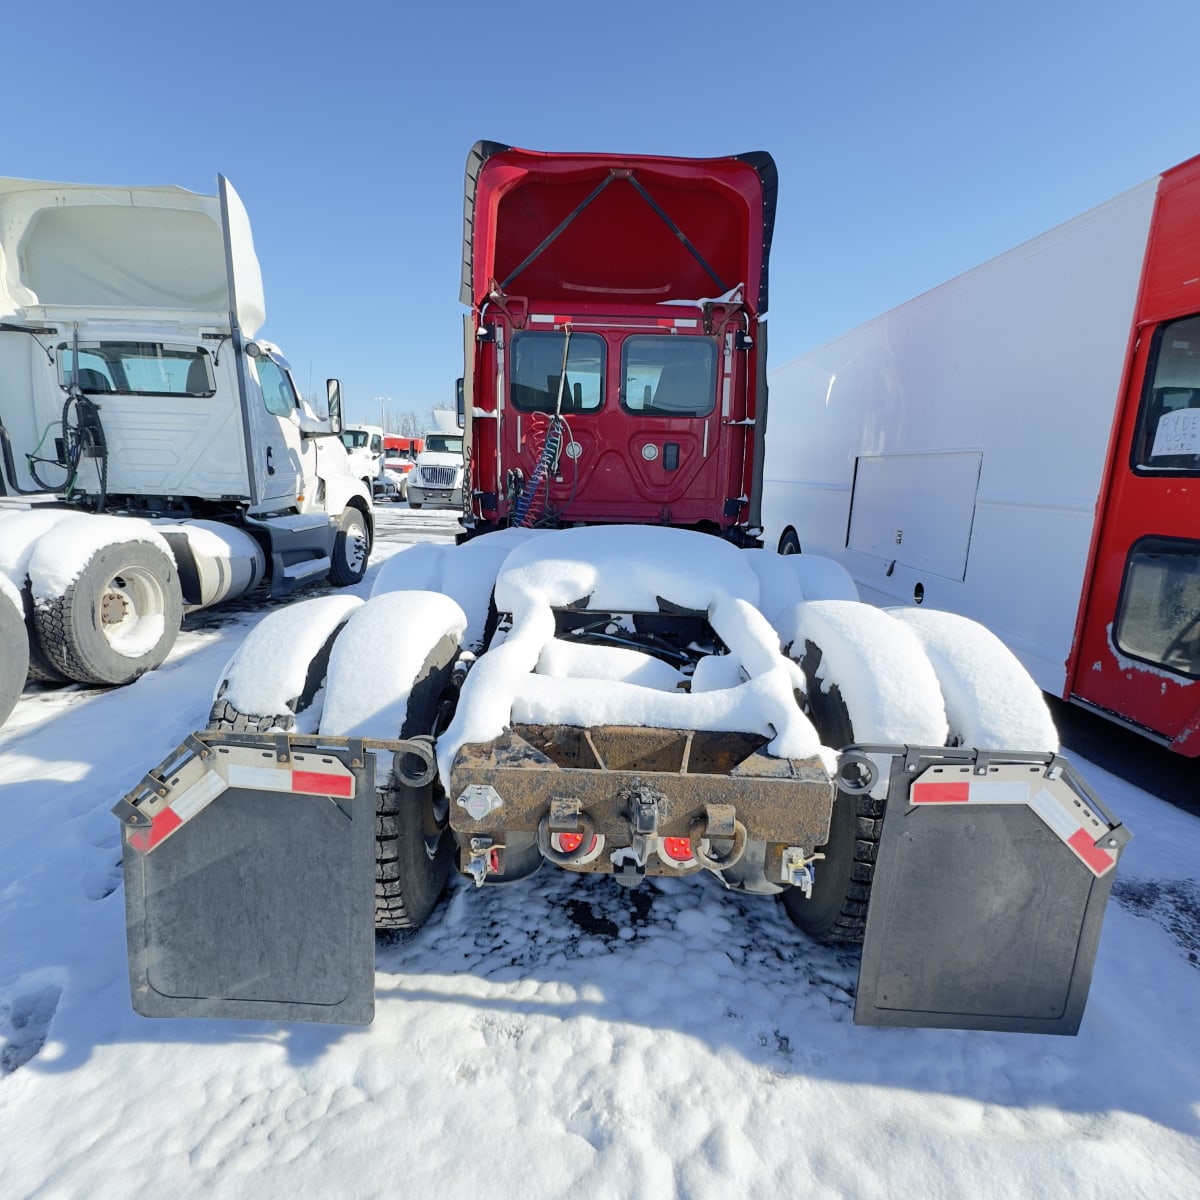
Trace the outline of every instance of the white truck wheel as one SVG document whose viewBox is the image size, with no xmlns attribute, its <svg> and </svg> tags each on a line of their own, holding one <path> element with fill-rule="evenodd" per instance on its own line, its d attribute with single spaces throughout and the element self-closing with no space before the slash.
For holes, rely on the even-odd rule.
<svg viewBox="0 0 1200 1200">
<path fill-rule="evenodd" d="M 22 612 L 20 596 L 6 577 L 0 576 L 0 725 L 9 716 L 21 694 L 27 677 L 29 658 L 29 641 Z"/>
<path fill-rule="evenodd" d="M 45 596 L 35 587 L 34 617 L 41 646 L 52 666 L 68 678 L 84 683 L 114 686 L 128 683 L 163 663 L 174 644 L 182 621 L 182 599 L 176 566 L 170 555 L 149 542 L 131 541 L 106 544 L 93 552 L 77 576 L 54 595 Z"/>
<path fill-rule="evenodd" d="M 367 517 L 361 509 L 351 505 L 346 508 L 341 517 L 333 549 L 329 577 L 330 583 L 340 587 L 349 586 L 360 582 L 365 574 L 371 550 L 371 536 Z"/>
</svg>

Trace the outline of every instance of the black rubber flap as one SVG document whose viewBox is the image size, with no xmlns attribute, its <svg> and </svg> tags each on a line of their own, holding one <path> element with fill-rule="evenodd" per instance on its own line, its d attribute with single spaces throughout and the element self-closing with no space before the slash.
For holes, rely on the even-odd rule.
<svg viewBox="0 0 1200 1200">
<path fill-rule="evenodd" d="M 368 770 L 355 770 L 355 800 L 230 787 L 149 853 L 139 854 L 126 843 L 124 854 L 129 959 L 133 1008 L 144 1016 L 212 1017 L 370 1024 L 374 1010 L 374 862 L 375 794 Z"/>
<path fill-rule="evenodd" d="M 1077 1032 L 1089 990 L 1103 914 L 1116 870 L 1098 878 L 1030 808 L 1023 805 L 907 805 L 905 781 L 900 781 L 898 802 L 889 795 L 868 913 L 854 1018 L 857 1024 L 949 1028 L 1072 1035 Z"/>
</svg>

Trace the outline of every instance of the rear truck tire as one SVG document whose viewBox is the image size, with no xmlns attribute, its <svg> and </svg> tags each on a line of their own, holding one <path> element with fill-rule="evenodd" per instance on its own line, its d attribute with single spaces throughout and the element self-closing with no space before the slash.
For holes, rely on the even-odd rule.
<svg viewBox="0 0 1200 1200">
<path fill-rule="evenodd" d="M 320 730 L 321 734 L 407 739 L 428 738 L 428 754 L 431 759 L 433 740 L 467 621 L 460 607 L 447 596 L 428 592 L 396 592 L 373 597 L 346 627 L 334 647 L 330 662 L 330 683 Z M 375 924 L 379 930 L 418 929 L 430 915 L 444 891 L 456 855 L 456 843 L 449 827 L 448 806 L 432 761 L 424 774 L 406 766 L 407 781 L 393 772 L 378 792 L 376 819 Z M 402 674 L 408 687 L 396 686 Z"/>
<path fill-rule="evenodd" d="M 69 682 L 69 678 L 56 668 L 42 648 L 37 630 L 32 593 L 28 578 L 21 590 L 24 618 L 28 635 L 28 659 L 27 678 L 32 682 L 58 684 Z"/>
<path fill-rule="evenodd" d="M 110 542 L 93 552 L 78 575 L 57 594 L 35 597 L 34 616 L 39 642 L 52 667 L 67 677 L 82 683 L 115 686 L 126 684 L 161 665 L 175 643 L 182 620 L 182 599 L 177 569 L 170 555 L 147 541 Z"/>
<path fill-rule="evenodd" d="M 344 511 L 340 519 L 331 558 L 331 565 L 328 577 L 331 583 L 338 587 L 351 586 L 361 581 L 365 575 L 372 546 L 370 528 L 366 514 L 358 507 L 350 505 Z"/>
<path fill-rule="evenodd" d="M 25 624 L 19 594 L 6 577 L 0 576 L 0 726 L 8 718 L 20 697 L 28 674 L 29 656 L 29 638 Z"/>
<path fill-rule="evenodd" d="M 787 648 L 806 678 L 806 709 L 824 744 L 839 751 L 856 742 L 926 745 L 945 745 L 947 729 L 942 696 L 934 671 L 915 636 L 885 613 L 858 601 L 802 602 L 793 612 L 795 639 Z M 851 793 L 839 788 L 833 804 L 829 841 L 816 849 L 825 856 L 814 864 L 811 897 L 794 887 L 779 896 L 790 920 L 813 939 L 830 943 L 856 943 L 863 939 L 886 801 L 865 791 Z M 868 674 L 875 686 L 864 693 L 863 680 Z M 914 686 L 891 686 L 895 679 Z"/>
<path fill-rule="evenodd" d="M 379 793 L 376 820 L 375 927 L 380 930 L 417 929 L 428 919 L 444 891 L 453 863 L 456 845 L 448 827 L 437 830 L 432 783 L 418 789 L 398 783 Z M 435 830 L 427 829 L 433 815 Z"/>
<path fill-rule="evenodd" d="M 36 508 L 11 514 L 4 518 L 3 534 L 0 538 L 0 575 L 6 575 L 19 592 L 28 634 L 29 661 L 27 677 L 32 682 L 65 683 L 68 678 L 54 668 L 42 650 L 38 639 L 34 617 L 34 606 L 29 577 L 29 565 L 39 537 L 64 520 L 79 522 L 82 515 L 66 510 Z"/>
<path fill-rule="evenodd" d="M 798 555 L 801 553 L 801 545 L 797 533 L 793 530 L 789 528 L 782 536 L 778 548 L 778 553 L 785 556 Z"/>
<path fill-rule="evenodd" d="M 356 596 L 330 595 L 307 600 L 273 611 L 255 625 L 224 668 L 215 692 L 207 729 L 228 732 L 295 731 L 298 722 L 308 727 L 298 732 L 315 732 L 319 721 L 322 696 L 334 641 L 354 611 L 364 602 Z"/>
</svg>

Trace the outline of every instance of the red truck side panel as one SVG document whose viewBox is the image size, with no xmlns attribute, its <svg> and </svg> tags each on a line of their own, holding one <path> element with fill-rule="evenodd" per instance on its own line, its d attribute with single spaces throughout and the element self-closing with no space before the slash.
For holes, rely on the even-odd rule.
<svg viewBox="0 0 1200 1200">
<path fill-rule="evenodd" d="M 1200 444 L 1200 385 L 1200 361 L 1200 157 L 1163 174 L 1152 221 L 1123 397 L 1116 420 L 1110 461 L 1092 553 L 1092 564 L 1069 674 L 1071 697 L 1101 708 L 1158 735 L 1181 754 L 1200 756 L 1200 557 L 1200 453 L 1192 453 Z M 1160 430 L 1165 406 L 1183 439 L 1171 454 Z"/>
</svg>

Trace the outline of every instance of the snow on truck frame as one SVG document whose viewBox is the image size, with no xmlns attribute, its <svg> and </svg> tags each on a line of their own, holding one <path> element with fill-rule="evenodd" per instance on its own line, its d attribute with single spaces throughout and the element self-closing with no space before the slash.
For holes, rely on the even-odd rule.
<svg viewBox="0 0 1200 1200">
<path fill-rule="evenodd" d="M 382 565 L 369 598 L 322 596 L 271 613 L 253 629 L 217 681 L 211 719 L 120 801 L 132 1002 L 141 1014 L 369 1023 L 374 1013 L 374 930 L 419 927 L 434 909 L 453 868 L 478 887 L 521 881 L 545 866 L 608 875 L 623 885 L 709 873 L 731 890 L 779 899 L 800 929 L 824 941 L 863 941 L 856 1021 L 1073 1034 L 1081 1019 L 1108 895 L 1127 834 L 1062 758 L 1041 694 L 1010 651 L 968 619 L 913 608 L 886 613 L 858 601 L 846 571 L 828 559 L 776 556 L 758 546 L 756 481 L 765 419 L 762 332 L 776 174 L 766 154 L 697 161 L 643 156 L 539 154 L 481 142 L 468 156 L 464 296 L 469 306 L 463 388 L 470 487 L 460 545 L 420 544 Z"/>
<path fill-rule="evenodd" d="M 121 188 L 0 179 L 0 493 L 30 497 L 30 509 L 0 516 L 0 629 L 6 650 L 0 669 L 0 719 L 7 716 L 28 679 L 108 685 L 126 683 L 161 664 L 174 643 L 183 613 L 241 595 L 267 580 L 274 595 L 325 577 L 342 586 L 363 578 L 372 536 L 370 493 L 350 472 L 341 442 L 340 386 L 328 382 L 329 416 L 318 419 L 303 401 L 277 348 L 254 337 L 265 319 L 263 287 L 246 211 L 223 177 L 216 197 L 172 187 Z"/>
<path fill-rule="evenodd" d="M 1200 158 L 1195 158 L 773 371 L 772 399 L 789 417 L 773 425 L 765 472 L 764 522 L 769 546 L 835 557 L 850 571 L 865 599 L 883 605 L 917 603 L 965 614 L 989 626 L 1014 650 L 1043 690 L 1113 719 L 1188 757 L 1200 756 L 1200 361 Z"/>
</svg>

